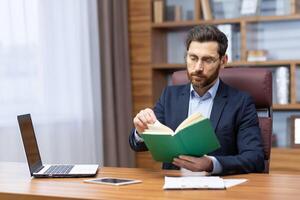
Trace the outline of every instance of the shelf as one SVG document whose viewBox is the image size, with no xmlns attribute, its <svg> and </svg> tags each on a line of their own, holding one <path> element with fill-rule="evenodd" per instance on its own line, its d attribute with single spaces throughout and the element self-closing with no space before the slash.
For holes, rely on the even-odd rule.
<svg viewBox="0 0 300 200">
<path fill-rule="evenodd" d="M 296 15 L 291 15 L 271 16 L 256 16 L 244 17 L 228 19 L 220 19 L 202 20 L 182 21 L 171 21 L 160 23 L 152 23 L 151 26 L 153 28 L 185 28 L 194 26 L 202 24 L 238 24 L 243 22 L 247 23 L 262 22 L 283 21 L 300 20 L 300 14 L 294 14 Z"/>
<path fill-rule="evenodd" d="M 241 20 L 239 19 L 223 19 L 215 20 L 211 19 L 213 20 L 205 20 L 181 21 L 172 21 L 160 23 L 152 23 L 152 28 L 183 28 L 192 27 L 201 24 L 237 24 L 241 22 Z"/>
<path fill-rule="evenodd" d="M 286 15 L 270 16 L 260 16 L 244 17 L 240 17 L 241 21 L 250 22 L 263 22 L 280 21 L 285 21 L 300 20 L 300 14 L 295 14 L 293 15 Z"/>
<path fill-rule="evenodd" d="M 276 61 L 270 61 L 252 62 L 242 61 L 238 61 L 227 63 L 226 67 L 231 67 L 248 66 L 262 66 L 269 67 L 285 65 L 293 65 L 300 64 L 300 60 L 278 60 Z M 182 63 L 182 64 L 177 63 L 171 64 L 173 63 L 155 63 L 157 64 L 153 64 L 152 67 L 154 69 L 167 69 L 165 70 L 174 69 L 184 69 L 186 68 L 186 64 Z"/>
<path fill-rule="evenodd" d="M 273 110 L 281 111 L 292 110 L 300 110 L 300 103 L 298 104 L 281 104 L 283 105 L 279 104 L 274 104 L 273 106 Z"/>
<path fill-rule="evenodd" d="M 186 64 L 177 64 L 179 63 L 175 64 L 164 63 L 160 63 L 158 64 L 153 64 L 152 67 L 154 69 L 184 69 L 186 68 Z"/>
<path fill-rule="evenodd" d="M 227 66 L 231 67 L 246 66 L 272 66 L 270 67 L 274 66 L 287 65 L 300 64 L 300 60 L 270 60 L 268 61 L 254 61 L 250 62 L 246 61 L 234 61 L 236 62 L 227 63 L 226 67 Z"/>
</svg>

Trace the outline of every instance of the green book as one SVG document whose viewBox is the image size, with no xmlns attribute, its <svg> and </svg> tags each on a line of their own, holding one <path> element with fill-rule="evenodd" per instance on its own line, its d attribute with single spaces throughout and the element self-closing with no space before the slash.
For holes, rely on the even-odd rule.
<svg viewBox="0 0 300 200">
<path fill-rule="evenodd" d="M 188 155 L 198 157 L 200 157 L 213 151 L 219 148 L 220 146 L 219 142 L 215 134 L 209 119 L 205 118 L 201 114 L 197 113 L 190 116 L 179 125 L 175 132 L 168 127 L 162 124 L 158 120 L 153 124 L 148 124 L 148 129 L 145 130 L 141 135 L 144 141 L 154 160 L 162 162 L 172 162 L 174 158 L 180 155 Z"/>
</svg>

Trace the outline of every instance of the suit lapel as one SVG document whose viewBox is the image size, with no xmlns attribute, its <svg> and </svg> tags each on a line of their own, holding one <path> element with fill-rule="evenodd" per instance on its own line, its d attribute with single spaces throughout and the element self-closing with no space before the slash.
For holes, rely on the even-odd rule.
<svg viewBox="0 0 300 200">
<path fill-rule="evenodd" d="M 181 90 L 179 95 L 178 102 L 175 104 L 179 106 L 177 106 L 175 114 L 176 113 L 178 113 L 177 117 L 176 118 L 176 126 L 175 128 L 184 120 L 188 117 L 189 102 L 190 94 L 190 84 L 186 84 L 186 86 Z"/>
<path fill-rule="evenodd" d="M 227 101 L 227 88 L 225 84 L 220 80 L 220 84 L 217 91 L 216 96 L 215 96 L 212 109 L 210 119 L 212 123 L 212 125 L 215 131 L 222 113 L 225 105 L 226 105 Z"/>
</svg>

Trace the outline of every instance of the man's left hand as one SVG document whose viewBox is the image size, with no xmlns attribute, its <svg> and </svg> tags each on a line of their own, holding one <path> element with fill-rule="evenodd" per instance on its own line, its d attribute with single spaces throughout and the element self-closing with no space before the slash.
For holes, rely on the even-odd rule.
<svg viewBox="0 0 300 200">
<path fill-rule="evenodd" d="M 179 158 L 174 158 L 173 163 L 175 165 L 182 168 L 188 169 L 188 170 L 196 172 L 197 171 L 202 171 L 211 172 L 213 169 L 213 163 L 211 159 L 205 156 L 201 157 L 194 157 L 190 156 L 180 155 Z"/>
</svg>

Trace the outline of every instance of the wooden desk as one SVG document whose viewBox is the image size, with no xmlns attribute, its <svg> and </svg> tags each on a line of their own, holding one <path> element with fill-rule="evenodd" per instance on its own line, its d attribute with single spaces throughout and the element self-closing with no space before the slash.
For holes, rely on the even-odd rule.
<svg viewBox="0 0 300 200">
<path fill-rule="evenodd" d="M 258 200 L 269 199 L 299 199 L 300 193 L 300 175 L 276 174 L 251 174 L 231 176 L 229 178 L 247 178 L 248 182 L 242 184 L 225 190 L 185 190 L 163 191 L 164 175 L 176 175 L 179 171 L 156 171 L 144 169 L 132 168 L 111 168 L 107 167 L 101 168 L 97 176 L 98 177 L 110 176 L 115 177 L 122 177 L 140 179 L 143 183 L 131 185 L 119 186 L 113 186 L 94 184 L 83 183 L 84 178 L 78 178 L 60 179 L 56 178 L 50 179 L 31 179 L 28 169 L 26 164 L 20 163 L 0 163 L 0 200 L 11 199 L 17 200 L 20 199 L 24 200 L 29 199 L 122 199 L 215 199 L 254 199 Z"/>
</svg>

